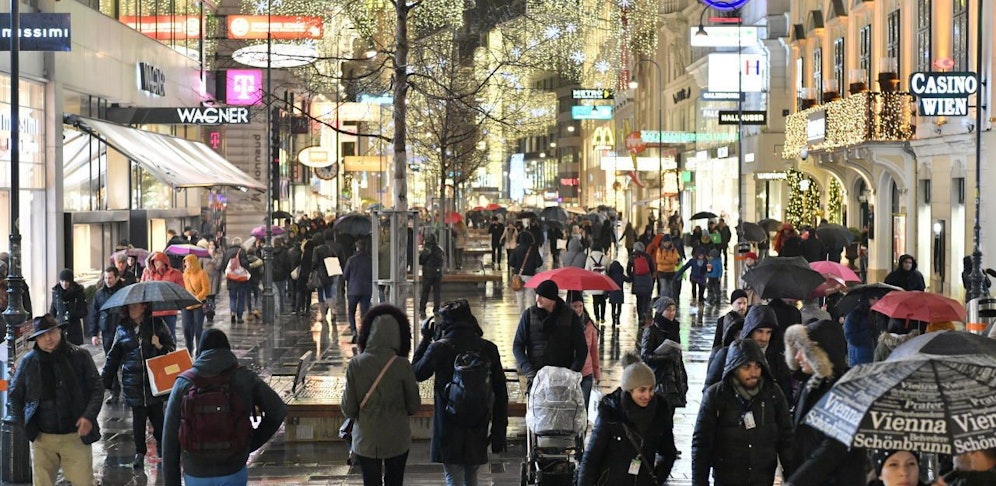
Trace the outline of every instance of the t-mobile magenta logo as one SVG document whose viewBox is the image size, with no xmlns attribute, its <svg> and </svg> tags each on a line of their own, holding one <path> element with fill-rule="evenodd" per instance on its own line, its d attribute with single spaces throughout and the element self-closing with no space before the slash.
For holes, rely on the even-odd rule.
<svg viewBox="0 0 996 486">
<path fill-rule="evenodd" d="M 226 74 L 226 103 L 229 105 L 254 105 L 259 103 L 261 98 L 262 74 L 262 70 L 228 70 Z"/>
</svg>

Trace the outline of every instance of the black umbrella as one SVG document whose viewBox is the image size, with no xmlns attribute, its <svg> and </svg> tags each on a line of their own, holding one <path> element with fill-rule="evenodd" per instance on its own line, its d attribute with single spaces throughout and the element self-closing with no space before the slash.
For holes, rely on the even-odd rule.
<svg viewBox="0 0 996 486">
<path fill-rule="evenodd" d="M 769 218 L 765 218 L 757 222 L 757 224 L 769 232 L 776 231 L 781 227 L 782 223 L 775 219 Z"/>
<path fill-rule="evenodd" d="M 541 211 L 539 215 L 543 220 L 548 221 L 559 221 L 564 222 L 568 221 L 568 215 L 566 211 L 562 208 L 558 206 L 550 206 L 545 208 Z"/>
<path fill-rule="evenodd" d="M 293 219 L 293 215 L 290 213 L 286 211 L 280 210 L 273 212 L 272 217 L 274 219 Z"/>
<path fill-rule="evenodd" d="M 996 415 L 996 401 L 992 398 L 996 392 L 996 340 L 961 331 L 943 331 L 918 336 L 897 347 L 886 361 L 857 366 L 846 373 L 806 416 L 806 423 L 850 447 L 902 449 L 941 454 L 957 454 L 991 448 L 995 426 L 990 419 Z"/>
<path fill-rule="evenodd" d="M 762 242 L 768 240 L 768 232 L 756 223 L 744 222 L 739 225 L 738 229 L 742 240 L 747 241 Z"/>
<path fill-rule="evenodd" d="M 690 220 L 707 219 L 714 219 L 719 217 L 715 214 L 707 211 L 704 211 L 693 214 L 690 218 Z"/>
<path fill-rule="evenodd" d="M 517 218 L 520 219 L 538 219 L 538 217 L 536 213 L 532 211 L 522 211 L 517 214 Z"/>
<path fill-rule="evenodd" d="M 372 233 L 372 225 L 370 216 L 364 214 L 352 213 L 343 216 L 336 220 L 333 226 L 333 232 L 355 236 L 365 236 Z"/>
<path fill-rule="evenodd" d="M 805 259 L 801 257 L 770 257 L 765 259 L 755 268 L 750 270 L 744 275 L 743 279 L 751 288 L 755 289 L 762 298 L 782 298 L 805 299 L 815 289 L 826 281 L 825 277 L 810 268 Z"/>
<path fill-rule="evenodd" d="M 843 248 L 854 241 L 854 235 L 849 229 L 839 224 L 834 224 L 828 223 L 819 226 L 816 231 L 819 239 L 829 248 Z"/>
<path fill-rule="evenodd" d="M 600 213 L 596 212 L 592 212 L 582 216 L 583 219 L 587 219 L 589 221 L 593 224 L 600 224 L 608 218 L 606 216 Z"/>
<path fill-rule="evenodd" d="M 858 305 L 861 300 L 866 300 L 872 297 L 879 298 L 893 291 L 904 291 L 904 288 L 882 283 L 872 283 L 874 284 L 858 285 L 848 290 L 846 294 L 836 305 L 835 309 L 838 315 L 847 315 Z"/>
<path fill-rule="evenodd" d="M 126 286 L 113 294 L 100 309 L 104 310 L 136 303 L 150 303 L 153 310 L 176 310 L 201 303 L 198 299 L 184 288 L 172 282 L 164 281 L 145 281 Z"/>
</svg>

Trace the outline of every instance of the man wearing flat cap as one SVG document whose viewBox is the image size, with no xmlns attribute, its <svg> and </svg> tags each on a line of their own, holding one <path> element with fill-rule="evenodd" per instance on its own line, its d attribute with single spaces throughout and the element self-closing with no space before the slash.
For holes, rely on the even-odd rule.
<svg viewBox="0 0 996 486">
<path fill-rule="evenodd" d="M 559 295 L 559 287 L 553 280 L 545 280 L 536 287 L 536 305 L 528 308 L 522 313 L 513 342 L 513 351 L 519 372 L 524 375 L 531 381 L 540 368 L 547 365 L 566 368 L 580 373 L 588 355 L 588 351 L 580 318 Z"/>
<path fill-rule="evenodd" d="M 65 340 L 63 334 L 63 326 L 51 314 L 33 319 L 32 332 L 27 339 L 35 342 L 34 347 L 19 361 L 8 395 L 7 409 L 10 417 L 24 429 L 31 446 L 31 459 L 34 484 L 55 484 L 60 468 L 68 481 L 75 485 L 92 484 L 94 479 L 90 444 L 100 439 L 97 419 L 102 405 L 103 387 L 100 377 L 90 353 Z"/>
</svg>

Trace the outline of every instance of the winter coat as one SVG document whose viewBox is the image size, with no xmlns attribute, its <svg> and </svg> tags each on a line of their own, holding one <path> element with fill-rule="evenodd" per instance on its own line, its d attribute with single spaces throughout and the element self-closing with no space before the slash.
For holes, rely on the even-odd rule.
<svg viewBox="0 0 996 486">
<path fill-rule="evenodd" d="M 349 258 L 343 271 L 343 278 L 345 279 L 347 291 L 346 296 L 367 296 L 372 295 L 373 289 L 372 259 L 370 253 L 363 251 L 355 254 Z"/>
<path fill-rule="evenodd" d="M 900 287 L 907 291 L 914 290 L 924 291 L 926 289 L 923 275 L 917 269 L 917 263 L 913 256 L 908 254 L 903 254 L 899 259 L 900 265 L 886 276 L 884 283 Z M 902 268 L 902 262 L 906 259 L 912 260 L 912 268 L 908 271 Z"/>
<path fill-rule="evenodd" d="M 815 231 L 810 233 L 808 238 L 802 241 L 801 245 L 802 249 L 802 256 L 809 262 L 823 261 L 828 259 L 828 250 L 821 240 L 815 235 Z"/>
<path fill-rule="evenodd" d="M 593 271 L 596 266 L 601 265 L 607 274 L 609 265 L 612 261 L 612 259 L 602 251 L 598 250 L 592 250 L 588 255 L 588 256 L 585 260 L 584 268 L 589 271 Z M 605 291 L 586 291 L 592 295 L 604 295 Z"/>
<path fill-rule="evenodd" d="M 866 301 L 862 301 L 858 306 L 849 313 L 845 319 L 843 327 L 848 346 L 848 364 L 852 367 L 862 364 L 870 363 L 874 361 L 873 353 L 876 345 L 877 326 L 873 320 L 873 315 Z"/>
<path fill-rule="evenodd" d="M 220 291 L 220 283 L 222 279 L 224 270 L 222 262 L 224 252 L 221 250 L 216 248 L 209 258 L 204 259 L 202 267 L 208 275 L 210 288 L 209 295 L 217 295 Z"/>
<path fill-rule="evenodd" d="M 539 252 L 540 248 L 535 243 L 533 235 L 528 231 L 522 231 L 518 237 L 518 244 L 509 259 L 509 265 L 513 274 L 520 274 L 520 266 L 522 276 L 531 276 L 536 274 L 536 270 L 542 266 L 543 262 Z"/>
<path fill-rule="evenodd" d="M 786 486 L 846 486 L 864 484 L 866 480 L 865 470 L 867 457 L 863 449 L 852 449 L 809 425 L 803 423 L 805 416 L 847 370 L 847 349 L 842 326 L 834 321 L 824 320 L 804 325 L 792 325 L 785 333 L 785 358 L 790 369 L 796 370 L 799 366 L 794 356 L 800 351 L 814 372 L 799 392 L 795 404 L 793 420 L 795 434 L 793 448 L 794 456 L 788 469 L 793 472 L 786 482 Z"/>
<path fill-rule="evenodd" d="M 778 349 L 784 349 L 784 337 L 785 331 L 789 326 L 803 323 L 800 310 L 793 305 L 787 303 L 780 299 L 770 299 L 768 305 L 774 311 L 779 326 L 773 332 L 769 347 L 774 347 Z"/>
<path fill-rule="evenodd" d="M 707 265 L 707 271 L 706 276 L 707 278 L 718 279 L 722 277 L 723 271 L 723 265 L 721 257 L 717 256 L 714 258 L 710 258 Z"/>
<path fill-rule="evenodd" d="M 169 266 L 169 258 L 163 252 L 153 252 L 149 258 L 149 266 L 142 272 L 141 282 L 150 281 L 169 281 L 183 287 L 184 283 L 183 275 L 181 271 Z M 175 315 L 179 313 L 177 310 L 162 310 L 160 311 L 154 311 L 152 315 L 156 317 Z M 162 271 L 156 271 L 154 261 L 160 261 L 167 264 Z"/>
<path fill-rule="evenodd" d="M 622 238 L 624 242 L 624 247 L 629 251 L 631 251 L 636 241 L 637 237 L 635 230 L 631 222 L 628 222 L 625 227 L 622 233 Z"/>
<path fill-rule="evenodd" d="M 496 248 L 501 246 L 502 241 L 505 236 L 506 226 L 498 222 L 492 222 L 488 228 L 488 232 L 491 237 L 491 246 Z"/>
<path fill-rule="evenodd" d="M 453 242 L 454 248 L 466 248 L 469 231 L 466 225 L 462 222 L 458 222 L 453 224 Z"/>
<path fill-rule="evenodd" d="M 441 277 L 443 273 L 443 268 L 445 264 L 445 255 L 442 249 L 436 243 L 432 243 L 425 246 L 419 255 L 419 263 L 421 266 L 423 278 L 434 278 Z"/>
<path fill-rule="evenodd" d="M 175 342 L 164 321 L 156 317 L 146 317 L 138 327 L 131 319 L 123 318 L 117 328 L 114 341 L 107 355 L 104 367 L 101 375 L 106 389 L 111 389 L 114 377 L 120 367 L 121 373 L 121 388 L 126 404 L 132 407 L 159 404 L 166 400 L 167 396 L 153 396 L 145 365 L 145 360 L 167 354 L 175 350 Z M 158 336 L 161 348 L 156 350 L 151 341 L 153 335 Z"/>
<path fill-rule="evenodd" d="M 184 287 L 198 300 L 203 303 L 207 298 L 210 292 L 210 283 L 207 274 L 201 267 L 199 258 L 194 255 L 186 255 L 183 260 L 187 264 L 187 268 L 183 272 Z M 189 310 L 201 308 L 204 304 L 196 304 L 186 308 Z"/>
<path fill-rule="evenodd" d="M 623 283 L 631 280 L 626 276 L 625 271 L 621 264 L 617 260 L 613 260 L 606 267 L 607 274 L 619 288 L 619 290 L 608 291 L 609 299 L 610 304 L 620 304 L 624 303 L 624 298 Z"/>
<path fill-rule="evenodd" d="M 88 316 L 87 301 L 84 289 L 79 283 L 72 281 L 67 289 L 63 289 L 61 283 L 57 283 L 52 289 L 52 302 L 48 312 L 60 322 L 67 324 L 66 335 L 67 339 L 74 345 L 83 345 L 84 321 Z"/>
<path fill-rule="evenodd" d="M 656 385 L 655 392 L 664 397 L 669 407 L 684 407 L 687 402 L 688 378 L 682 357 L 681 346 L 678 341 L 671 337 L 675 329 L 665 329 L 678 323 L 664 319 L 659 321 L 655 318 L 654 323 L 644 328 L 640 342 L 641 358 L 654 372 Z M 664 343 L 668 343 L 663 353 L 657 353 L 656 350 Z"/>
<path fill-rule="evenodd" d="M 885 361 L 896 347 L 921 334 L 918 330 L 914 330 L 906 334 L 901 334 L 886 332 L 880 334 L 873 352 L 873 362 Z"/>
<path fill-rule="evenodd" d="M 307 286 L 307 281 L 314 267 L 314 252 L 316 245 L 313 239 L 309 239 L 304 241 L 302 245 L 301 259 L 299 265 L 299 277 L 296 282 L 296 288 L 300 291 L 312 291 Z"/>
<path fill-rule="evenodd" d="M 409 418 L 417 412 L 421 404 L 418 388 L 412 367 L 407 358 L 398 355 L 401 348 L 401 337 L 398 322 L 391 315 L 383 314 L 373 318 L 369 335 L 364 351 L 350 360 L 346 369 L 346 383 L 341 402 L 341 410 L 346 417 L 355 419 L 353 430 L 352 451 L 363 457 L 383 459 L 399 456 L 411 448 L 411 434 Z M 396 356 L 363 409 L 359 409 L 361 402 L 388 361 L 392 356 Z"/>
<path fill-rule="evenodd" d="M 221 462 L 214 456 L 210 460 L 181 451 L 178 437 L 182 416 L 181 406 L 185 395 L 194 384 L 181 375 L 176 381 L 165 410 L 162 440 L 162 468 L 166 486 L 179 486 L 181 482 L 181 462 L 185 474 L 200 478 L 226 476 L 237 472 L 245 467 L 250 453 L 259 449 L 278 431 L 287 414 L 287 408 L 282 398 L 253 372 L 244 367 L 238 367 L 231 372 L 230 379 L 231 389 L 238 395 L 248 414 L 261 418 L 259 425 L 253 429 L 248 447 L 242 451 L 233 451 L 233 456 Z M 216 376 L 238 365 L 238 360 L 230 350 L 221 348 L 202 351 L 192 365 L 197 377 L 211 377 Z"/>
<path fill-rule="evenodd" d="M 713 350 L 727 346 L 733 342 L 739 335 L 743 327 L 745 316 L 731 309 L 728 313 L 720 317 L 717 321 L 716 330 L 714 334 Z"/>
<path fill-rule="evenodd" d="M 780 388 L 774 383 L 761 348 L 752 341 L 740 341 L 731 345 L 724 366 L 723 379 L 707 389 L 702 399 L 692 439 L 692 485 L 708 486 L 710 468 L 716 485 L 736 485 L 765 486 L 773 484 L 778 460 L 788 465 L 791 454 L 793 432 L 789 406 Z M 762 372 L 759 392 L 752 398 L 741 396 L 734 385 L 735 369 L 750 362 L 759 362 Z M 755 426 L 749 429 L 744 424 L 744 416 L 748 411 L 752 414 Z"/>
<path fill-rule="evenodd" d="M 630 282 L 632 282 L 631 289 L 631 294 L 649 296 L 653 291 L 655 282 L 654 277 L 656 270 L 654 260 L 651 256 L 644 252 L 639 243 L 634 249 L 627 264 L 626 273 Z M 649 268 L 649 273 L 645 275 L 636 275 L 634 271 L 634 260 L 638 258 L 646 258 Z"/>
<path fill-rule="evenodd" d="M 562 267 L 568 267 L 585 268 L 586 262 L 585 264 L 586 255 L 583 247 L 580 238 L 576 236 L 572 236 L 567 242 L 567 249 L 562 258 Z"/>
<path fill-rule="evenodd" d="M 601 371 L 600 356 L 598 350 L 600 336 L 600 332 L 598 327 L 585 311 L 582 317 L 584 329 L 584 335 L 588 352 L 586 359 L 581 371 L 582 377 L 592 376 L 595 381 L 601 381 Z"/>
<path fill-rule="evenodd" d="M 89 336 L 94 337 L 113 334 L 120 320 L 120 308 L 111 308 L 107 310 L 100 310 L 110 297 L 116 292 L 126 286 L 120 280 L 112 287 L 108 287 L 104 286 L 95 292 L 92 305 L 90 306 L 89 325 Z"/>
<path fill-rule="evenodd" d="M 276 282 L 286 281 L 290 279 L 290 274 L 293 268 L 290 263 L 290 258 L 288 248 L 282 245 L 274 247 L 272 265 L 273 263 L 273 280 Z"/>
<path fill-rule="evenodd" d="M 605 395 L 599 403 L 598 412 L 590 438 L 582 459 L 578 482 L 578 486 L 614 486 L 618 485 L 657 486 L 665 484 L 677 457 L 677 450 L 674 445 L 672 410 L 666 404 L 663 396 L 655 394 L 650 403 L 654 417 L 646 431 L 639 433 L 626 408 L 637 407 L 627 392 L 618 387 L 613 393 Z M 628 473 L 634 459 L 641 457 L 639 473 L 635 476 Z M 634 443 L 641 445 L 638 450 Z"/>
<path fill-rule="evenodd" d="M 415 352 L 412 365 L 417 381 L 425 381 L 434 375 L 434 412 L 432 424 L 432 439 L 430 447 L 430 460 L 436 463 L 470 465 L 479 465 L 488 463 L 489 436 L 504 440 L 508 422 L 508 394 L 504 372 L 500 360 L 500 354 L 496 345 L 492 342 L 481 338 L 478 324 L 471 322 L 462 321 L 450 323 L 443 332 L 443 339 L 434 342 L 430 339 L 423 339 Z M 468 350 L 476 350 L 491 363 L 491 382 L 494 399 L 489 425 L 487 421 L 474 428 L 466 428 L 458 425 L 446 409 L 445 387 L 451 381 L 454 371 L 454 361 L 459 353 Z"/>
<path fill-rule="evenodd" d="M 658 247 L 655 252 L 655 265 L 658 272 L 669 273 L 675 272 L 681 261 L 680 255 L 672 244 L 671 248 L 666 248 L 663 246 Z"/>
<path fill-rule="evenodd" d="M 513 352 L 519 372 L 531 379 L 539 369 L 547 365 L 566 368 L 581 372 L 588 354 L 588 348 L 585 340 L 583 328 L 579 317 L 559 296 L 551 313 L 535 305 L 529 307 L 522 314 L 513 340 Z"/>
<path fill-rule="evenodd" d="M 322 285 L 326 287 L 332 283 L 332 278 L 328 273 L 325 264 L 325 258 L 338 258 L 329 243 L 324 243 L 315 247 L 313 254 L 313 258 L 312 267 L 313 271 L 317 271 Z M 341 261 L 339 261 L 340 265 L 341 267 Z"/>
<path fill-rule="evenodd" d="M 504 242 L 505 248 L 507 250 L 514 250 L 516 247 L 518 239 L 518 230 L 513 226 L 506 226 L 501 238 Z"/>
<path fill-rule="evenodd" d="M 680 279 L 682 275 L 686 270 L 690 270 L 689 275 L 690 281 L 700 284 L 704 284 L 706 281 L 708 270 L 708 263 L 706 259 L 694 258 L 687 262 L 677 270 L 674 279 Z"/>
<path fill-rule="evenodd" d="M 55 400 L 57 410 L 69 410 L 69 416 L 76 418 L 85 417 L 93 424 L 94 430 L 86 439 L 100 439 L 100 434 L 97 420 L 103 401 L 103 387 L 93 359 L 88 351 L 63 340 L 53 352 L 48 354 L 53 360 L 53 369 L 56 380 Z M 42 399 L 42 358 L 42 351 L 35 345 L 18 363 L 8 391 L 6 410 L 9 417 L 22 426 L 29 441 L 34 441 L 39 435 L 39 409 Z"/>
</svg>

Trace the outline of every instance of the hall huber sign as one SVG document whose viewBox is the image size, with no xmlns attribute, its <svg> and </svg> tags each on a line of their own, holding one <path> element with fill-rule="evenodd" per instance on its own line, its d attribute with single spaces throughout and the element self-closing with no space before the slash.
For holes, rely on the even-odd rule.
<svg viewBox="0 0 996 486">
<path fill-rule="evenodd" d="M 919 116 L 966 116 L 968 112 L 968 98 L 978 91 L 979 84 L 977 74 L 973 72 L 918 72 L 911 74 L 909 80 L 910 92 L 919 98 Z"/>
</svg>

